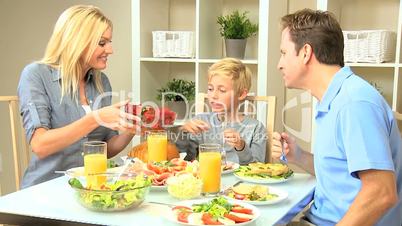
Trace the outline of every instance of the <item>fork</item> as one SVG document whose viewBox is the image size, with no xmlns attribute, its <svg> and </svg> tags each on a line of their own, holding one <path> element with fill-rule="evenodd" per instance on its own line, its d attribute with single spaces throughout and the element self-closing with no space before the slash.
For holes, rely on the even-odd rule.
<svg viewBox="0 0 402 226">
<path fill-rule="evenodd" d="M 285 140 L 281 139 L 281 156 L 279 158 L 280 162 L 283 164 L 287 165 L 288 163 L 288 161 L 284 152 L 284 141 Z"/>
<path fill-rule="evenodd" d="M 227 188 L 221 189 L 221 191 L 217 194 L 220 195 L 225 195 L 225 194 L 228 190 L 233 188 L 234 187 L 235 187 L 241 183 L 243 183 L 243 181 L 239 180 L 241 181 L 238 181 L 235 183 L 231 185 L 226 187 Z"/>
</svg>

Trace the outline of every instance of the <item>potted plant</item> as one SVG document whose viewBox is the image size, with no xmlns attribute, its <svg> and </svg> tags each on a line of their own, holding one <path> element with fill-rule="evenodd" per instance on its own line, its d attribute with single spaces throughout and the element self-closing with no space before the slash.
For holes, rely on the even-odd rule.
<svg viewBox="0 0 402 226">
<path fill-rule="evenodd" d="M 194 102 L 195 96 L 195 82 L 181 79 L 173 79 L 168 81 L 166 85 L 160 89 L 157 90 L 158 93 L 156 98 L 164 105 L 166 104 L 169 108 L 177 113 L 177 119 L 185 119 L 189 112 L 191 106 Z"/>
<path fill-rule="evenodd" d="M 226 56 L 229 57 L 233 57 L 243 59 L 246 45 L 247 38 L 252 36 L 256 34 L 258 30 L 258 25 L 251 22 L 247 16 L 247 11 L 241 13 L 237 10 L 226 16 L 220 16 L 217 18 L 217 22 L 220 26 L 220 32 L 221 36 L 225 38 Z"/>
</svg>

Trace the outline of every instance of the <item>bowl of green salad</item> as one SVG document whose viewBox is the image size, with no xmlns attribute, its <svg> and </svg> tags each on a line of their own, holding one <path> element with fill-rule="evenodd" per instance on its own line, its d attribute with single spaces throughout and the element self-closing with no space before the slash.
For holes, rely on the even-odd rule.
<svg viewBox="0 0 402 226">
<path fill-rule="evenodd" d="M 139 206 L 145 199 L 149 191 L 151 184 L 151 180 L 146 175 L 129 173 L 131 174 L 103 173 L 105 174 L 100 174 L 92 175 L 88 177 L 84 176 L 70 178 L 68 182 L 71 188 L 75 190 L 78 202 L 83 206 L 91 210 L 104 212 L 119 211 L 125 210 Z M 87 183 L 90 179 L 93 183 L 94 177 L 96 177 L 96 186 L 93 184 Z"/>
</svg>

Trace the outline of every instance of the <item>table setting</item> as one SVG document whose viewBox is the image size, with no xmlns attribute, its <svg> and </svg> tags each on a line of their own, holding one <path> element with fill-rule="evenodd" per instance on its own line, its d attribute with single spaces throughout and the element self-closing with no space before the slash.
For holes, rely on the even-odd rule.
<svg viewBox="0 0 402 226">
<path fill-rule="evenodd" d="M 92 166 L 87 169 L 84 160 L 84 167 L 75 168 L 66 171 L 66 175 L 69 179 L 68 183 L 77 192 L 75 198 L 82 207 L 95 212 L 121 212 L 156 209 L 161 211 L 160 218 L 168 220 L 172 225 L 204 225 L 211 224 L 240 225 L 254 224 L 261 221 L 261 209 L 288 201 L 289 194 L 286 189 L 273 186 L 278 183 L 286 183 L 295 177 L 294 172 L 286 165 L 279 163 L 252 163 L 241 166 L 236 163 L 222 161 L 221 145 L 209 143 L 199 145 L 200 155 L 198 160 L 186 161 L 181 158 L 175 158 L 168 160 L 166 155 L 167 143 L 162 139 L 168 139 L 163 132 L 157 132 L 158 139 L 147 139 L 149 151 L 153 152 L 152 147 L 160 154 L 162 149 L 164 153 L 160 156 L 148 153 L 148 161 L 144 162 L 138 158 L 124 157 L 123 165 L 105 170 L 100 168 L 98 172 L 94 172 Z M 163 195 L 164 199 L 149 199 L 159 197 Z M 72 183 L 78 181 L 78 186 Z M 177 206 L 183 207 L 178 211 Z M 90 169 L 92 173 L 88 173 Z"/>
<path fill-rule="evenodd" d="M 99 141 L 85 142 L 83 146 L 84 165 L 55 173 L 62 173 L 58 178 L 0 197 L 0 223 L 21 224 L 31 222 L 48 223 L 61 222 L 77 224 L 114 225 L 204 225 L 211 224 L 238 225 L 271 225 L 287 222 L 301 210 L 311 200 L 316 180 L 312 175 L 295 173 L 284 163 L 251 163 L 243 165 L 225 160 L 224 144 L 208 143 L 199 144 L 199 158 L 192 161 L 185 161 L 174 148 L 174 144 L 168 141 L 168 133 L 160 128 L 154 128 L 144 133 L 145 141 L 140 145 L 141 149 L 132 148 L 134 153 L 128 153 L 119 166 L 109 168 L 107 159 L 107 143 Z M 131 107 L 133 112 L 138 107 Z"/>
<path fill-rule="evenodd" d="M 80 204 L 75 190 L 71 188 L 68 182 L 70 178 L 66 175 L 58 178 L 0 197 L 0 223 L 17 224 L 37 222 L 40 223 L 46 223 L 63 222 L 64 225 L 70 222 L 77 224 L 114 225 L 179 225 L 177 222 L 167 221 L 169 207 L 164 205 L 159 205 L 151 202 L 159 202 L 172 205 L 178 205 L 182 200 L 171 196 L 166 189 L 157 191 L 150 189 L 141 205 L 123 211 L 105 212 L 99 212 L 88 209 Z M 312 197 L 315 185 L 315 178 L 311 175 L 300 173 L 294 173 L 292 179 L 282 183 L 265 185 L 288 193 L 287 198 L 277 203 L 270 205 L 254 205 L 262 213 L 251 225 L 271 225 L 288 222 L 310 202 Z M 240 181 L 231 173 L 221 175 L 221 188 L 228 188 Z M 195 198 L 189 200 L 198 200 Z"/>
</svg>

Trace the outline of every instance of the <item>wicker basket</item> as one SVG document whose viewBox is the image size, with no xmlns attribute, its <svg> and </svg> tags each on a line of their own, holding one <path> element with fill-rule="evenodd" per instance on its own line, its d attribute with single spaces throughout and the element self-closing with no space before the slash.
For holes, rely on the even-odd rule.
<svg viewBox="0 0 402 226">
<path fill-rule="evenodd" d="M 357 62 L 378 63 L 394 61 L 395 53 L 395 48 L 396 40 L 395 33 L 390 31 L 382 30 L 362 30 L 358 31 L 343 31 L 344 39 L 344 56 L 345 62 Z"/>
<path fill-rule="evenodd" d="M 153 39 L 153 57 L 168 57 L 189 58 L 194 58 L 194 32 L 188 31 L 152 31 Z"/>
</svg>

